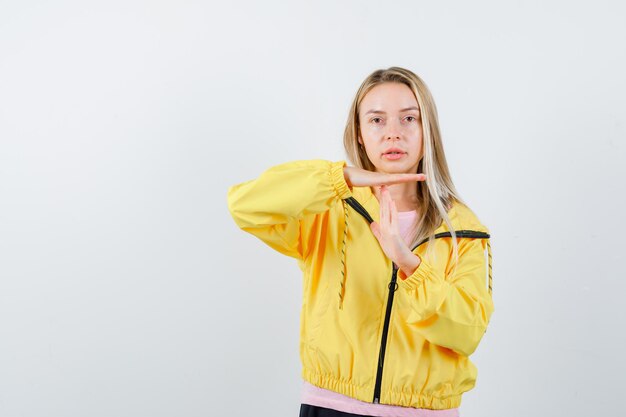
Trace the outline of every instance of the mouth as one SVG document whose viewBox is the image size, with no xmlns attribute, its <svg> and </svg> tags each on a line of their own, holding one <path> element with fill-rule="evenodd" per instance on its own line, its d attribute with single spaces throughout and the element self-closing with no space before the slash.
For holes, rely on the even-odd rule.
<svg viewBox="0 0 626 417">
<path fill-rule="evenodd" d="M 388 152 L 383 154 L 383 158 L 385 158 L 389 160 L 397 160 L 403 158 L 406 154 L 405 152 L 395 151 L 391 151 L 393 152 Z"/>
</svg>

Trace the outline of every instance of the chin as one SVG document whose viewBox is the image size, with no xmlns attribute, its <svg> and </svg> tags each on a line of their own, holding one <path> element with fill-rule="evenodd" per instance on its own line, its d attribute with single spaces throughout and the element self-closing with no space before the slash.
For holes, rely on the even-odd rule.
<svg viewBox="0 0 626 417">
<path fill-rule="evenodd" d="M 412 169 L 415 167 L 415 164 L 408 163 L 407 161 L 401 163 L 386 161 L 381 161 L 379 166 L 377 167 L 379 171 L 389 173 L 414 173 L 417 171 Z"/>
</svg>

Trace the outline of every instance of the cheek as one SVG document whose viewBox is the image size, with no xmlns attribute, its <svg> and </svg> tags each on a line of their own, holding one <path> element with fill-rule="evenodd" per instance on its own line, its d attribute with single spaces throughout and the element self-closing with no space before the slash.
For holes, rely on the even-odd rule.
<svg viewBox="0 0 626 417">
<path fill-rule="evenodd" d="M 381 159 L 376 150 L 375 151 L 376 147 L 374 145 L 370 145 L 367 140 L 364 140 L 364 146 L 366 154 L 370 161 L 375 162 Z"/>
<path fill-rule="evenodd" d="M 413 131 L 414 136 L 421 138 L 423 130 L 422 127 L 421 123 L 414 126 Z"/>
<path fill-rule="evenodd" d="M 371 137 L 367 132 L 362 132 L 361 139 L 363 142 L 363 146 L 368 156 L 372 157 L 374 155 L 376 147 L 376 140 Z"/>
<path fill-rule="evenodd" d="M 370 160 L 374 161 L 374 160 L 378 159 L 378 154 L 373 149 L 373 147 L 366 147 L 366 152 Z"/>
</svg>

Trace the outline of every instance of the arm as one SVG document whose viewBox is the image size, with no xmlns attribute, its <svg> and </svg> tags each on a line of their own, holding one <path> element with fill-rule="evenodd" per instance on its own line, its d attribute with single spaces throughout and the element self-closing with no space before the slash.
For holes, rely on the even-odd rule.
<svg viewBox="0 0 626 417">
<path fill-rule="evenodd" d="M 258 178 L 231 186 L 228 190 L 227 198 L 229 211 L 239 228 L 254 235 L 279 252 L 297 259 L 303 259 L 308 251 L 306 244 L 307 240 L 302 231 L 302 220 L 309 214 L 323 213 L 331 208 L 337 201 L 352 196 L 352 191 L 345 179 L 343 169 L 346 165 L 345 161 L 331 161 L 315 159 L 292 161 L 273 166 L 262 173 Z"/>
<path fill-rule="evenodd" d="M 407 257 L 404 258 L 398 262 L 398 276 L 401 280 L 405 280 L 409 276 L 413 274 L 421 262 L 421 258 L 417 255 L 411 252 L 409 252 Z"/>
<path fill-rule="evenodd" d="M 398 280 L 400 296 L 407 297 L 412 309 L 406 320 L 431 343 L 451 349 L 462 355 L 469 356 L 475 351 L 486 329 L 494 309 L 493 300 L 485 285 L 486 264 L 484 251 L 486 240 L 461 238 L 459 245 L 459 259 L 455 275 L 451 276 L 436 266 L 423 259 L 412 274 L 404 279 Z M 437 256 L 449 257 L 449 243 L 437 242 Z"/>
</svg>

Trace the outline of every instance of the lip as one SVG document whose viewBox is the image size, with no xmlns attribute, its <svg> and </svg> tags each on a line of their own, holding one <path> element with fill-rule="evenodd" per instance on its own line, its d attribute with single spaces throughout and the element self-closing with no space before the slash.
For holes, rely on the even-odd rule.
<svg viewBox="0 0 626 417">
<path fill-rule="evenodd" d="M 402 158 L 407 154 L 402 149 L 394 147 L 393 147 L 386 150 L 385 151 L 382 155 L 383 158 L 387 160 L 397 160 Z M 393 154 L 390 152 L 398 152 L 397 154 Z"/>
<path fill-rule="evenodd" d="M 382 155 L 385 159 L 392 160 L 397 160 L 402 158 L 407 154 L 405 153 L 392 154 L 390 153 L 386 153 Z"/>
<path fill-rule="evenodd" d="M 391 152 L 399 152 L 405 154 L 406 154 L 406 152 L 399 148 L 393 147 L 388 149 L 383 152 L 383 155 L 387 154 Z"/>
</svg>

